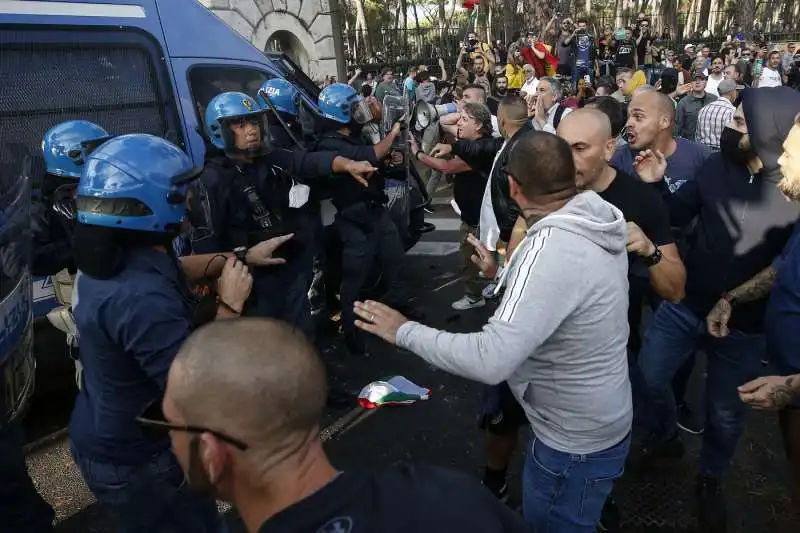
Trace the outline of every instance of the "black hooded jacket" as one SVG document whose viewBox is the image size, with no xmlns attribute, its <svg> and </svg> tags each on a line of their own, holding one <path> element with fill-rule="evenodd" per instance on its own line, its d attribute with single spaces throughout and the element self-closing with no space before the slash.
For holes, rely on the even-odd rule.
<svg viewBox="0 0 800 533">
<path fill-rule="evenodd" d="M 800 111 L 800 94 L 786 86 L 745 91 L 742 103 L 751 143 L 763 164 L 762 170 L 754 175 L 743 165 L 734 162 L 718 152 L 710 156 L 699 170 L 695 179 L 687 182 L 674 194 L 668 197 L 672 225 L 682 227 L 687 225 L 697 216 L 697 223 L 689 236 L 684 261 L 687 272 L 686 296 L 684 302 L 699 318 L 704 318 L 724 292 L 734 289 L 770 265 L 780 253 L 791 235 L 794 224 L 800 214 L 800 204 L 787 202 L 776 186 L 781 176 L 777 162 L 782 152 L 782 144 L 792 127 L 795 115 Z M 738 304 L 734 309 L 730 327 L 745 332 L 759 332 L 763 330 L 763 319 L 766 303 L 765 298 L 755 302 Z"/>
</svg>

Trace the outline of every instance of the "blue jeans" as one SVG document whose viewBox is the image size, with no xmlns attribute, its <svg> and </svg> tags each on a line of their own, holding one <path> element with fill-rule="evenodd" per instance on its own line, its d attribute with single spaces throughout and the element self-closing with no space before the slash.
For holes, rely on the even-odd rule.
<svg viewBox="0 0 800 533">
<path fill-rule="evenodd" d="M 579 79 L 586 75 L 590 75 L 590 81 L 593 86 L 594 82 L 595 73 L 593 68 L 590 64 L 586 66 L 577 66 L 573 67 L 572 78 L 572 85 L 574 90 L 577 91 L 577 85 Z"/>
<path fill-rule="evenodd" d="M 622 476 L 630 445 L 630 434 L 619 443 L 603 451 L 584 455 L 566 453 L 552 449 L 533 436 L 528 451 L 523 474 L 523 510 L 525 521 L 532 525 L 536 533 L 594 533 L 601 516 L 605 502 L 613 487 L 615 480 Z"/>
<path fill-rule="evenodd" d="M 658 309 L 645 333 L 638 362 L 647 385 L 651 409 L 649 424 L 656 438 L 666 440 L 677 436 L 677 412 L 671 382 L 677 371 L 696 349 L 703 348 L 708 356 L 706 387 L 706 421 L 700 465 L 700 474 L 720 478 L 733 457 L 745 421 L 746 407 L 739 399 L 737 387 L 761 374 L 761 359 L 765 350 L 764 336 L 731 330 L 728 336 L 720 339 L 708 336 L 704 317 L 698 317 L 684 305 L 665 302 Z"/>
<path fill-rule="evenodd" d="M 53 532 L 54 511 L 38 494 L 28 474 L 23 450 L 24 440 L 23 433 L 18 420 L 0 428 L 0 533 L 38 533 Z"/>
<path fill-rule="evenodd" d="M 116 465 L 94 461 L 76 452 L 73 446 L 72 455 L 81 472 L 86 483 L 100 504 L 111 510 L 119 520 L 118 533 L 227 533 L 227 527 L 218 512 L 214 498 L 197 494 L 190 491 L 180 467 L 172 453 L 167 451 L 153 458 L 150 462 L 135 466 Z"/>
</svg>

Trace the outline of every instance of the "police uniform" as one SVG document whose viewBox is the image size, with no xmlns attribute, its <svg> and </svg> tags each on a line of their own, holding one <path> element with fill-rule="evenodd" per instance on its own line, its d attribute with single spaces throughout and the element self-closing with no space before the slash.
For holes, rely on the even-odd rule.
<svg viewBox="0 0 800 533">
<path fill-rule="evenodd" d="M 314 336 L 307 294 L 313 265 L 306 252 L 314 246 L 313 228 L 303 222 L 303 209 L 290 208 L 290 193 L 294 184 L 300 183 L 310 177 L 324 177 L 330 175 L 335 153 L 310 153 L 275 148 L 267 154 L 257 158 L 251 163 L 240 163 L 228 158 L 215 159 L 208 163 L 201 177 L 211 200 L 212 223 L 215 231 L 212 237 L 193 242 L 192 246 L 194 253 L 207 253 L 229 251 L 241 246 L 250 247 L 270 238 L 295 232 L 294 238 L 281 246 L 275 254 L 286 259 L 285 265 L 256 268 L 253 272 L 254 288 L 246 309 L 246 314 L 282 319 L 301 328 L 308 336 Z"/>
<path fill-rule="evenodd" d="M 355 326 L 354 305 L 377 257 L 379 259 L 388 289 L 385 300 L 397 308 L 404 309 L 408 307 L 408 291 L 401 274 L 405 257 L 405 253 L 399 233 L 385 206 L 387 199 L 384 189 L 384 181 L 379 172 L 370 177 L 367 188 L 344 175 L 336 176 L 331 192 L 333 203 L 337 210 L 334 227 L 342 246 L 342 280 L 340 297 L 342 309 L 342 324 L 349 350 L 362 354 L 364 348 Z M 350 159 L 365 160 L 378 168 L 381 164 L 375 153 L 374 147 L 365 143 L 359 135 L 344 135 L 338 132 L 328 132 L 321 136 L 316 146 L 316 150 L 328 150 Z"/>
<path fill-rule="evenodd" d="M 69 425 L 71 453 L 87 484 L 100 503 L 115 512 L 126 533 L 184 531 L 215 533 L 225 531 L 213 498 L 189 492 L 180 467 L 172 453 L 169 436 L 147 439 L 135 420 L 150 404 L 161 401 L 169 367 L 192 327 L 193 301 L 170 242 L 186 214 L 187 185 L 177 185 L 179 176 L 192 176 L 192 162 L 184 152 L 162 139 L 148 135 L 126 135 L 112 139 L 89 155 L 78 190 L 75 256 L 80 273 L 73 302 L 74 315 L 80 334 L 83 378 Z"/>
</svg>

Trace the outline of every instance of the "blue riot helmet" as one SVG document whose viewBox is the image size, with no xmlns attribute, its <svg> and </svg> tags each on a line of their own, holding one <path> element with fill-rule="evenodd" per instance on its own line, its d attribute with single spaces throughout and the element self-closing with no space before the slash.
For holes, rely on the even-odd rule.
<svg viewBox="0 0 800 533">
<path fill-rule="evenodd" d="M 372 120 L 372 114 L 368 105 L 360 95 L 353 88 L 346 84 L 338 83 L 334 83 L 324 88 L 319 95 L 319 108 L 321 115 L 330 120 L 343 124 L 347 124 L 354 123 L 358 125 L 363 125 Z"/>
<path fill-rule="evenodd" d="M 267 154 L 270 148 L 268 130 L 266 123 L 266 114 L 256 100 L 242 92 L 225 92 L 214 97 L 208 105 L 205 114 L 205 123 L 206 133 L 214 146 L 224 151 L 230 157 L 242 156 L 247 157 L 256 157 Z"/>
<path fill-rule="evenodd" d="M 264 82 L 259 90 L 258 97 L 258 102 L 262 109 L 269 111 L 270 107 L 265 99 L 268 98 L 273 107 L 279 112 L 295 117 L 299 114 L 298 103 L 298 92 L 295 86 L 283 78 L 273 78 Z"/>
<path fill-rule="evenodd" d="M 111 138 L 108 132 L 97 124 L 83 120 L 73 120 L 60 123 L 48 130 L 43 137 L 42 150 L 48 174 L 64 177 L 80 178 L 82 165 L 86 155 L 101 144 Z"/>
<path fill-rule="evenodd" d="M 177 235 L 181 230 L 182 223 L 187 219 L 187 204 L 191 197 L 196 202 L 202 200 L 197 196 L 204 194 L 197 179 L 202 169 L 195 167 L 187 154 L 166 140 L 149 134 L 132 134 L 112 138 L 88 155 L 79 182 L 76 201 L 78 222 L 85 225 L 119 229 L 172 234 Z"/>
</svg>

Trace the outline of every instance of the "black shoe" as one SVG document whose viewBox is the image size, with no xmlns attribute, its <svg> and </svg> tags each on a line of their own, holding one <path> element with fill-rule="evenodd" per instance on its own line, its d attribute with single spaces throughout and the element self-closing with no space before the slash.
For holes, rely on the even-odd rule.
<svg viewBox="0 0 800 533">
<path fill-rule="evenodd" d="M 706 533 L 727 533 L 727 508 L 720 480 L 713 478 L 699 475 L 696 488 L 698 508 L 697 513 L 700 530 Z"/>
<path fill-rule="evenodd" d="M 644 454 L 645 458 L 654 460 L 665 459 L 675 460 L 680 459 L 684 456 L 685 452 L 684 446 L 680 438 L 677 435 L 671 439 L 667 440 L 650 439 L 644 446 Z"/>
<path fill-rule="evenodd" d="M 412 232 L 413 231 L 417 233 L 422 234 L 423 234 L 432 232 L 436 230 L 436 226 L 432 223 L 426 222 L 419 227 L 413 228 Z"/>
<path fill-rule="evenodd" d="M 693 435 L 702 435 L 704 431 L 704 424 L 695 415 L 686 402 L 681 402 L 677 408 L 677 426 L 682 430 Z"/>
<path fill-rule="evenodd" d="M 499 500 L 503 503 L 507 503 L 509 497 L 508 492 L 508 486 L 505 482 L 501 487 L 493 487 L 484 483 L 484 486 Z"/>
<path fill-rule="evenodd" d="M 621 527 L 621 518 L 619 510 L 615 500 L 610 495 L 606 501 L 602 513 L 601 518 L 597 526 L 597 531 L 605 533 L 616 533 L 620 531 Z"/>
</svg>

